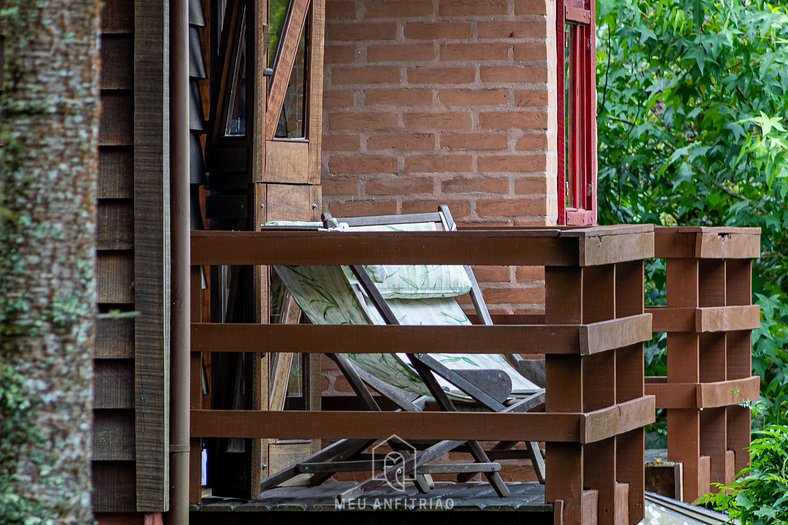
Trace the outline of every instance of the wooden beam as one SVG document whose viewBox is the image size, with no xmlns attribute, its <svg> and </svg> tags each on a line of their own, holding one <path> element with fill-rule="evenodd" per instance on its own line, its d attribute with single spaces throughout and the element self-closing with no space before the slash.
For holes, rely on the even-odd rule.
<svg viewBox="0 0 788 525">
<path fill-rule="evenodd" d="M 751 259 L 760 257 L 760 228 L 731 228 L 689 227 L 667 228 L 657 227 L 655 231 L 655 256 L 663 258 L 695 258 L 718 259 Z"/>
<path fill-rule="evenodd" d="M 459 326 L 349 325 L 278 325 L 198 323 L 192 325 L 192 352 L 286 352 L 325 353 L 392 353 L 403 352 L 498 354 L 507 353 L 530 354 L 579 354 L 581 350 L 579 327 L 571 325 L 546 326 L 542 325 Z"/>
<path fill-rule="evenodd" d="M 653 315 L 653 332 L 715 332 L 749 330 L 757 329 L 760 325 L 760 308 L 756 305 L 744 305 L 742 306 L 725 306 L 696 308 L 690 307 L 659 307 L 647 308 L 646 312 Z"/>
<path fill-rule="evenodd" d="M 259 232 L 196 231 L 192 233 L 192 264 L 196 265 L 319 264 L 327 265 L 344 264 L 442 264 L 459 263 L 485 265 L 532 265 L 573 266 L 578 264 L 578 240 L 570 238 L 560 239 L 557 230 L 533 233 L 499 230 L 451 232 L 341 232 L 334 233 L 278 230 Z"/>
<path fill-rule="evenodd" d="M 642 314 L 611 320 L 598 322 L 580 326 L 580 355 L 587 355 L 596 354 L 622 348 L 650 340 L 652 335 L 651 318 L 649 314 Z"/>
<path fill-rule="evenodd" d="M 576 442 L 581 438 L 582 414 L 445 412 L 437 412 L 299 411 L 195 410 L 191 412 L 191 436 L 196 437 L 211 437 L 305 439 L 319 438 L 330 439 L 376 439 L 394 434 L 406 440 L 471 440 Z"/>
<path fill-rule="evenodd" d="M 135 319 L 135 364 L 134 369 L 136 428 L 136 510 L 142 512 L 163 512 L 169 507 L 169 376 L 169 312 L 170 296 L 169 273 L 170 198 L 169 189 L 169 134 L 167 120 L 169 113 L 169 68 L 166 50 L 169 45 L 168 1 L 160 0 L 134 0 L 134 73 L 133 114 L 129 126 L 133 123 L 134 201 L 134 287 L 135 309 L 142 313 Z"/>
<path fill-rule="evenodd" d="M 593 443 L 643 427 L 655 421 L 655 400 L 654 396 L 646 396 L 591 412 L 585 414 L 581 422 L 581 430 L 580 443 Z"/>
</svg>

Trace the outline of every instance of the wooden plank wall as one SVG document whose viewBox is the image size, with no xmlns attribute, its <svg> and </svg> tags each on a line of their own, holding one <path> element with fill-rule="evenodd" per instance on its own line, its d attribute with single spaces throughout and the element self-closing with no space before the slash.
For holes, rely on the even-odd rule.
<svg viewBox="0 0 788 525">
<path fill-rule="evenodd" d="M 107 0 L 102 14 L 101 37 L 101 99 L 103 108 L 99 132 L 99 157 L 97 255 L 98 300 L 100 311 L 118 310 L 135 311 L 133 161 L 133 67 L 134 25 L 132 0 Z M 98 512 L 119 512 L 136 510 L 135 477 L 135 395 L 134 391 L 135 323 L 133 319 L 118 320 L 103 320 L 98 323 L 96 345 L 93 441 L 94 510 Z"/>
<path fill-rule="evenodd" d="M 94 490 L 93 503 L 95 512 L 160 512 L 168 509 L 169 411 L 168 372 L 169 326 L 169 229 L 168 82 L 165 44 L 168 40 L 166 0 L 107 0 L 102 15 L 101 38 L 101 89 L 102 111 L 99 133 L 98 234 L 97 270 L 99 310 L 137 312 L 138 317 L 118 320 L 103 320 L 98 323 L 95 368 L 94 444 L 93 461 Z"/>
</svg>

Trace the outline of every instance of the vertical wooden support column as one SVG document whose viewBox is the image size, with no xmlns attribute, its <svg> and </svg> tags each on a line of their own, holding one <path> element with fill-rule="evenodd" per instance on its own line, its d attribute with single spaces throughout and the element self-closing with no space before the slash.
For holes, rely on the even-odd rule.
<svg viewBox="0 0 788 525">
<path fill-rule="evenodd" d="M 683 488 L 685 501 L 694 501 L 701 494 L 709 491 L 709 471 L 708 458 L 702 459 L 700 447 L 700 413 L 694 408 L 669 410 L 667 415 L 668 425 L 668 450 L 669 460 L 683 463 Z M 667 362 L 667 383 L 698 383 L 700 379 L 700 350 L 699 335 L 693 332 L 685 333 L 677 333 L 669 332 L 667 338 L 668 351 Z M 667 259 L 666 264 L 667 308 L 688 307 L 695 308 L 699 306 L 699 265 L 696 259 Z"/>
<path fill-rule="evenodd" d="M 749 465 L 750 458 L 748 448 L 751 437 L 751 413 L 748 408 L 737 406 L 730 406 L 726 408 L 727 428 L 727 450 L 734 454 L 734 465 L 733 472 L 726 472 L 726 483 L 732 481 L 736 473 Z M 726 261 L 726 306 L 744 306 L 752 304 L 752 260 L 730 259 Z M 726 352 L 727 380 L 742 379 L 750 376 L 752 372 L 751 332 L 747 330 L 731 331 L 726 336 Z"/>
<path fill-rule="evenodd" d="M 598 513 L 597 522 L 601 525 L 616 525 L 616 438 L 612 437 L 596 443 L 585 445 L 583 453 L 585 486 L 598 492 Z M 583 360 L 582 372 L 583 396 L 583 412 L 589 412 L 611 406 L 616 404 L 616 350 L 586 356 Z M 615 317 L 615 265 L 610 265 L 585 267 L 582 282 L 582 324 L 610 320 Z"/>
<path fill-rule="evenodd" d="M 588 510 L 583 506 L 584 474 L 583 447 L 575 443 L 547 443 L 546 448 L 547 453 L 545 498 L 549 501 L 563 501 L 563 522 L 575 524 L 586 523 Z M 546 355 L 546 412 L 583 412 L 583 362 L 580 356 L 566 356 Z M 583 317 L 583 269 L 547 267 L 545 271 L 546 299 L 546 324 L 564 323 L 581 324 Z"/>
<path fill-rule="evenodd" d="M 617 480 L 628 485 L 628 503 L 629 523 L 638 523 L 644 518 L 644 498 L 645 486 L 644 469 L 645 431 L 641 428 L 616 437 L 617 471 Z M 618 318 L 641 314 L 645 311 L 642 299 L 644 293 L 644 265 L 643 260 L 616 264 L 615 277 L 615 316 Z M 616 350 L 616 401 L 620 403 L 639 398 L 644 395 L 644 346 L 642 342 L 634 345 Z"/>
<path fill-rule="evenodd" d="M 751 260 L 759 256 L 760 230 L 753 228 L 658 228 L 656 238 L 656 256 L 667 259 L 667 307 L 647 309 L 656 317 L 654 330 L 668 333 L 668 367 L 667 384 L 656 381 L 647 385 L 647 392 L 656 394 L 658 407 L 668 409 L 668 458 L 683 463 L 683 500 L 691 502 L 710 491 L 710 482 L 730 483 L 737 472 L 748 465 L 751 422 L 750 411 L 741 403 L 758 399 L 759 378 L 751 375 L 751 330 L 759 325 L 758 308 L 751 305 Z"/>
<path fill-rule="evenodd" d="M 202 453 L 202 439 L 191 437 L 190 441 L 189 464 L 189 502 L 193 504 L 201 503 Z M 201 354 L 192 352 L 190 356 L 190 409 L 202 409 L 202 387 L 203 383 Z M 202 306 L 203 299 L 202 294 L 202 280 L 199 267 L 191 267 L 191 308 L 190 317 L 192 323 L 203 321 L 202 316 L 203 311 Z"/>
</svg>

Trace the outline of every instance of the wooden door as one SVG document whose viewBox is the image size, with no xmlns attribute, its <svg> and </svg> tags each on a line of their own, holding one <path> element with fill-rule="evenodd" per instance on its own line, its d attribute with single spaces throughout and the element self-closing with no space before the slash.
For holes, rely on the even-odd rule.
<svg viewBox="0 0 788 525">
<path fill-rule="evenodd" d="M 324 0 L 268 0 L 267 40 L 265 61 L 269 82 L 260 84 L 266 91 L 266 104 L 261 133 L 256 133 L 254 144 L 256 162 L 263 167 L 256 172 L 256 207 L 259 225 L 269 220 L 318 220 L 322 208 L 320 187 L 324 19 Z M 268 396 L 260 402 L 270 410 L 281 410 L 288 401 L 292 408 L 320 409 L 320 356 L 297 354 L 293 356 L 273 356 L 266 370 L 259 370 L 262 376 L 268 375 Z M 320 444 L 315 440 L 291 440 L 286 442 L 273 440 L 263 444 L 267 467 L 262 474 L 269 475 L 314 451 Z M 266 317 L 270 322 L 298 322 L 301 312 L 282 294 L 276 294 L 283 288 L 269 283 L 277 278 L 261 267 L 258 274 L 262 304 L 279 311 L 269 311 Z"/>
<path fill-rule="evenodd" d="M 208 158 L 210 195 L 206 200 L 206 213 L 214 229 L 258 229 L 269 220 L 317 220 L 321 211 L 320 170 L 324 21 L 324 0 L 225 0 L 215 3 L 215 42 Z M 318 444 L 309 441 L 280 443 L 257 440 L 227 440 L 214 446 L 208 481 L 223 486 L 224 495 L 256 497 L 260 480 L 283 462 L 313 450 Z M 273 364 L 277 374 L 290 374 L 289 360 L 279 360 L 267 355 L 248 355 L 231 363 L 226 356 L 216 355 L 215 374 L 213 396 L 220 408 L 269 409 L 271 388 L 284 383 L 271 376 Z M 213 321 L 270 323 L 282 299 L 272 295 L 271 274 L 265 266 L 232 270 L 213 292 Z M 295 356 L 291 362 L 299 365 L 302 407 L 320 408 L 319 360 Z M 234 390 L 220 391 L 235 382 Z"/>
</svg>

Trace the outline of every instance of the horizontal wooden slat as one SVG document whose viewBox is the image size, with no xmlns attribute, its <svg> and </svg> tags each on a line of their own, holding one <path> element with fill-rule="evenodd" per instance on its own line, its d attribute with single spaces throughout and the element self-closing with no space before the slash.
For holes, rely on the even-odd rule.
<svg viewBox="0 0 788 525">
<path fill-rule="evenodd" d="M 93 462 L 92 464 L 92 479 L 94 487 L 100 487 L 100 490 L 95 490 L 92 495 L 93 512 L 136 512 L 135 463 L 129 461 Z"/>
<path fill-rule="evenodd" d="M 701 332 L 714 332 L 757 329 L 760 325 L 760 307 L 757 305 L 747 306 L 738 306 L 712 307 L 700 308 L 696 316 L 696 331 Z"/>
<path fill-rule="evenodd" d="M 611 235 L 589 236 L 584 239 L 580 246 L 581 266 L 593 266 L 640 260 L 654 257 L 654 235 L 650 233 L 635 233 L 623 235 Z"/>
<path fill-rule="evenodd" d="M 525 235 L 519 232 L 494 231 L 438 232 L 339 232 L 279 231 L 241 232 L 210 231 L 192 232 L 192 265 L 228 264 L 233 265 L 277 264 L 327 265 L 346 264 L 440 264 L 459 263 L 485 265 L 538 265 L 573 266 L 578 264 L 578 240 L 571 238 L 559 238 L 557 232 L 549 232 L 545 235 Z"/>
<path fill-rule="evenodd" d="M 134 358 L 134 319 L 101 319 L 97 321 L 96 344 L 96 353 L 95 357 L 98 359 L 113 359 Z"/>
<path fill-rule="evenodd" d="M 97 228 L 97 250 L 128 250 L 133 248 L 134 232 L 134 214 L 133 201 L 129 199 L 100 199 L 98 205 Z"/>
<path fill-rule="evenodd" d="M 134 27 L 134 4 L 133 0 L 105 0 L 101 16 L 101 32 L 104 34 L 129 34 L 133 33 Z"/>
<path fill-rule="evenodd" d="M 487 265 L 578 266 L 614 263 L 648 257 L 652 254 L 649 248 L 651 232 L 622 235 L 616 227 L 597 227 L 585 231 L 548 228 L 465 230 L 454 232 L 334 232 L 269 230 L 257 232 L 201 231 L 192 233 L 192 265 L 226 264 L 245 265 L 262 264 L 436 264 L 457 263 Z M 636 248 L 625 248 L 633 242 Z"/>
<path fill-rule="evenodd" d="M 99 146 L 129 146 L 133 144 L 133 97 L 131 91 L 102 90 L 101 95 L 102 110 L 99 127 Z"/>
<path fill-rule="evenodd" d="M 98 199 L 118 199 L 133 198 L 133 147 L 119 147 L 105 146 L 99 148 L 99 162 Z"/>
<path fill-rule="evenodd" d="M 580 326 L 580 351 L 581 355 L 588 355 L 628 346 L 643 342 L 651 339 L 652 331 L 651 316 L 646 314 L 632 316 Z"/>
<path fill-rule="evenodd" d="M 134 264 L 133 251 L 99 251 L 97 258 L 97 278 L 98 302 L 108 304 L 134 304 Z"/>
<path fill-rule="evenodd" d="M 101 70 L 100 87 L 105 90 L 112 89 L 131 89 L 133 85 L 133 35 L 102 35 L 100 48 L 101 52 Z"/>
<path fill-rule="evenodd" d="M 643 427 L 655 421 L 655 397 L 647 395 L 623 403 L 585 414 L 581 422 L 581 443 L 593 443 Z"/>
<path fill-rule="evenodd" d="M 431 326 L 330 325 L 240 324 L 192 324 L 191 334 L 192 350 L 202 352 L 295 352 L 318 353 L 382 353 L 413 352 L 498 354 L 502 353 L 535 354 L 578 354 L 580 350 L 579 327 L 571 325 Z"/>
<path fill-rule="evenodd" d="M 94 414 L 92 460 L 97 461 L 116 461 L 120 460 L 133 461 L 135 457 L 134 412 L 130 410 L 96 410 Z"/>
<path fill-rule="evenodd" d="M 662 258 L 700 258 L 723 259 L 751 259 L 760 257 L 760 228 L 712 228 L 704 227 L 692 228 L 681 227 L 677 228 L 655 228 L 655 256 Z"/>
<path fill-rule="evenodd" d="M 760 325 L 760 308 L 756 305 L 747 305 L 745 306 L 706 307 L 701 308 L 683 307 L 661 307 L 649 308 L 645 311 L 653 315 L 653 332 L 713 332 L 757 329 Z"/>
<path fill-rule="evenodd" d="M 122 360 L 109 360 L 99 359 L 94 362 L 95 377 L 94 390 L 94 409 L 129 409 L 134 407 L 134 361 L 130 359 Z"/>
<path fill-rule="evenodd" d="M 323 438 L 328 439 L 355 438 L 376 439 L 394 434 L 406 440 L 430 439 L 542 441 L 563 442 L 577 442 L 580 438 L 581 414 L 447 412 L 385 412 L 339 411 L 333 412 L 304 411 L 191 410 L 191 437 L 214 437 L 304 439 Z"/>
<path fill-rule="evenodd" d="M 702 383 L 697 386 L 697 408 L 710 408 L 728 406 L 734 406 L 747 401 L 754 401 L 759 399 L 760 395 L 760 377 L 756 376 L 746 378 L 710 383 Z"/>
<path fill-rule="evenodd" d="M 666 383 L 664 377 L 647 377 L 644 389 L 646 394 L 656 396 L 656 408 L 690 408 L 694 407 L 696 398 L 696 383 Z"/>
<path fill-rule="evenodd" d="M 645 387 L 646 394 L 656 396 L 656 408 L 679 409 L 689 409 L 712 408 L 727 406 L 734 406 L 746 401 L 753 401 L 759 398 L 760 377 L 755 376 L 746 378 L 710 383 L 670 383 L 664 382 L 664 378 L 648 378 Z"/>
</svg>

